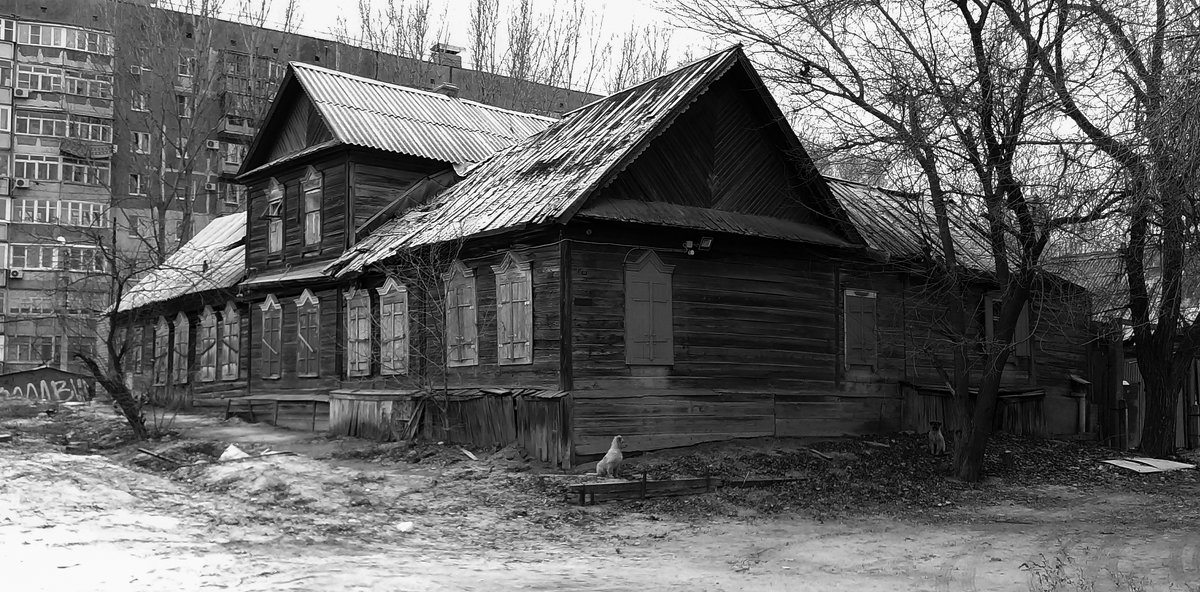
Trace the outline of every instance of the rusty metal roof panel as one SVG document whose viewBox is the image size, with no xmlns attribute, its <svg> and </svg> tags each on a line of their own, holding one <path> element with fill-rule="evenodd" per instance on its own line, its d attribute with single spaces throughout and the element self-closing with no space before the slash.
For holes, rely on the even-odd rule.
<svg viewBox="0 0 1200 592">
<path fill-rule="evenodd" d="M 743 57 L 740 47 L 734 46 L 654 79 L 616 93 L 571 112 L 544 131 L 502 150 L 475 167 L 464 180 L 440 195 L 431 206 L 420 211 L 411 211 L 384 225 L 330 265 L 329 272 L 340 274 L 355 272 L 394 255 L 401 249 L 561 220 L 597 188 L 635 159 L 644 147 L 716 79 Z"/>
<path fill-rule="evenodd" d="M 478 162 L 495 152 L 544 129 L 554 123 L 554 119 L 494 107 L 471 101 L 387 83 L 293 61 L 290 66 L 305 92 L 340 143 L 412 155 L 452 163 Z"/>
<path fill-rule="evenodd" d="M 920 257 L 932 252 L 941 253 L 941 248 L 935 216 L 930 201 L 923 197 L 826 176 L 827 185 L 845 209 L 855 227 L 870 247 L 892 258 Z M 955 244 L 955 251 L 962 265 L 979 270 L 990 270 L 994 268 L 990 245 L 983 231 L 971 225 L 963 212 L 951 210 L 951 236 Z"/>
<path fill-rule="evenodd" d="M 119 303 L 118 311 L 126 311 L 166 301 L 189 294 L 233 287 L 245 276 L 245 253 L 246 213 L 240 213 L 216 218 L 168 258 L 163 264 L 152 270 L 139 280 L 137 284 L 126 293 Z"/>
</svg>

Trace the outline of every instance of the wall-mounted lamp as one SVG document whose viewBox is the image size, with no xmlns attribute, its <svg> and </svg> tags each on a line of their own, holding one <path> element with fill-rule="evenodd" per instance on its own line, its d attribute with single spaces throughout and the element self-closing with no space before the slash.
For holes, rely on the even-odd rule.
<svg viewBox="0 0 1200 592">
<path fill-rule="evenodd" d="M 683 246 L 687 256 L 695 255 L 696 251 L 700 251 L 705 252 L 711 249 L 713 241 L 713 237 L 702 237 L 698 242 L 690 240 L 684 241 Z"/>
</svg>

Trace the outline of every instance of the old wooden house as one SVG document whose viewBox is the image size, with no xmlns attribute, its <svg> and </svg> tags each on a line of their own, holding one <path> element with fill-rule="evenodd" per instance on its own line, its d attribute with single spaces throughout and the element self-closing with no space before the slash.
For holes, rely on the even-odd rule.
<svg viewBox="0 0 1200 592">
<path fill-rule="evenodd" d="M 464 103 L 294 64 L 240 175 L 250 187 L 244 281 L 239 286 L 247 395 L 276 398 L 333 397 L 336 428 L 350 434 L 394 435 L 388 423 L 424 408 L 428 428 L 450 438 L 483 443 L 519 441 L 545 460 L 568 465 L 603 452 L 617 433 L 636 451 L 742 437 L 833 435 L 897 430 L 930 390 L 939 340 L 915 306 L 918 272 L 897 262 L 923 252 L 884 234 L 894 223 L 878 216 L 880 191 L 827 180 L 818 171 L 739 46 L 733 47 L 578 109 L 556 122 Z M 1056 361 L 1026 365 L 1016 376 L 1031 398 L 1045 378 L 1059 385 L 1059 372 L 1074 367 L 1077 342 L 1039 338 L 1026 357 Z M 981 286 L 980 310 L 990 306 Z M 917 419 L 936 415 L 936 404 Z"/>
</svg>

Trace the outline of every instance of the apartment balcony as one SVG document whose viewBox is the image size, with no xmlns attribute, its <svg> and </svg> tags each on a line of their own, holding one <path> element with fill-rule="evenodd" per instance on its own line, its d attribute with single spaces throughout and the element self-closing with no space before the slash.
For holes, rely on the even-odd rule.
<svg viewBox="0 0 1200 592">
<path fill-rule="evenodd" d="M 241 166 L 241 162 L 222 161 L 221 171 L 220 172 L 225 175 L 236 175 Z"/>
<path fill-rule="evenodd" d="M 228 135 L 253 138 L 257 131 L 256 126 L 252 125 L 253 121 L 245 118 L 231 116 L 227 116 L 222 119 L 217 132 Z"/>
</svg>

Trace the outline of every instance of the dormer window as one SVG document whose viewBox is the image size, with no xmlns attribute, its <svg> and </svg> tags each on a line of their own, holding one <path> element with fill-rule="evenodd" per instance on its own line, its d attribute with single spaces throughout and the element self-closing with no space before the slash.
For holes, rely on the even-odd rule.
<svg viewBox="0 0 1200 592">
<path fill-rule="evenodd" d="M 276 253 L 282 251 L 283 239 L 283 212 L 284 186 L 272 177 L 268 187 L 268 202 L 262 218 L 268 219 L 268 253 Z"/>
</svg>

